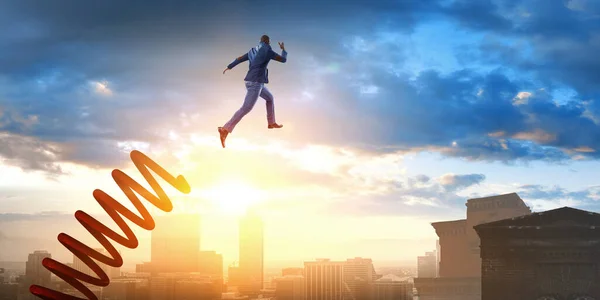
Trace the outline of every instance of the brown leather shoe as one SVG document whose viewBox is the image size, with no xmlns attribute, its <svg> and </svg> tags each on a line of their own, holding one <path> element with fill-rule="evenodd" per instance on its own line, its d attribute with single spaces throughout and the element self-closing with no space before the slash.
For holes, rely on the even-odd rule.
<svg viewBox="0 0 600 300">
<path fill-rule="evenodd" d="M 227 137 L 229 132 L 224 128 L 222 127 L 218 127 L 218 131 L 220 135 L 220 140 L 223 148 L 225 148 L 225 141 Z"/>
<path fill-rule="evenodd" d="M 268 129 L 273 129 L 282 128 L 283 126 L 283 125 L 275 123 L 271 124 L 269 124 L 268 127 Z"/>
</svg>

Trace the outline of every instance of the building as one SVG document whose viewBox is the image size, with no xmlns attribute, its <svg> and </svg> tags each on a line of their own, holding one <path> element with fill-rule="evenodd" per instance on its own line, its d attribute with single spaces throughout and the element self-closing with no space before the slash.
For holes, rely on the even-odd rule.
<svg viewBox="0 0 600 300">
<path fill-rule="evenodd" d="M 152 267 L 150 262 L 144 262 L 141 264 L 136 264 L 136 273 L 151 273 L 152 271 Z"/>
<path fill-rule="evenodd" d="M 352 299 L 357 300 L 366 299 L 370 293 L 369 289 L 371 285 L 376 278 L 376 273 L 371 259 L 357 257 L 346 260 L 343 271 L 343 279 L 347 289 L 345 293 L 345 299 L 351 300 Z"/>
<path fill-rule="evenodd" d="M 437 277 L 438 269 L 437 255 L 435 251 L 433 252 L 426 252 L 424 256 L 419 256 L 417 259 L 417 276 L 420 278 L 433 278 Z"/>
<path fill-rule="evenodd" d="M 0 283 L 0 300 L 12 300 L 19 299 L 19 285 L 15 283 Z"/>
<path fill-rule="evenodd" d="M 436 264 L 435 262 L 436 270 L 436 276 L 434 277 L 439 277 L 439 272 L 440 254 L 441 253 L 439 240 L 440 239 L 436 240 Z"/>
<path fill-rule="evenodd" d="M 50 253 L 47 251 L 40 250 L 42 251 L 35 251 L 28 255 L 28 259 L 26 263 L 26 267 L 25 276 L 30 280 L 30 284 L 35 284 L 43 286 L 49 285 L 51 281 L 51 272 L 42 265 L 43 259 L 52 257 Z"/>
<path fill-rule="evenodd" d="M 286 268 L 282 269 L 282 276 L 295 275 L 304 276 L 304 268 Z"/>
<path fill-rule="evenodd" d="M 217 253 L 214 251 L 200 251 L 198 257 L 198 272 L 202 274 L 207 275 L 223 278 L 223 259 L 222 255 Z"/>
<path fill-rule="evenodd" d="M 120 278 L 112 280 L 108 286 L 102 288 L 102 300 L 127 300 L 148 299 L 150 298 L 149 291 L 149 283 L 148 279 L 132 278 Z"/>
<path fill-rule="evenodd" d="M 277 300 L 305 300 L 305 286 L 304 277 L 301 275 L 286 275 L 282 277 L 275 279 L 275 296 Z"/>
<path fill-rule="evenodd" d="M 153 274 L 175 272 L 196 272 L 198 265 L 198 257 L 200 249 L 200 216 L 197 214 L 171 214 L 155 217 L 156 226 L 151 232 L 151 261 Z"/>
<path fill-rule="evenodd" d="M 174 300 L 197 299 L 215 300 L 221 298 L 222 288 L 222 280 L 219 278 L 215 278 L 197 273 L 158 273 L 150 278 L 150 300 Z"/>
<path fill-rule="evenodd" d="M 93 272 L 91 268 L 86 265 L 80 258 L 73 254 L 72 268 L 83 273 L 95 277 L 99 276 Z M 94 260 L 102 270 L 106 273 L 110 280 L 120 277 L 120 267 L 115 267 L 109 266 L 101 262 Z M 111 255 L 103 248 L 94 248 L 94 250 L 106 256 L 111 257 Z"/>
<path fill-rule="evenodd" d="M 535 299 L 556 300 L 560 299 L 573 300 L 587 300 L 600 299 L 600 214 L 566 207 L 515 218 L 507 219 L 475 226 L 476 231 L 481 240 L 482 276 L 482 300 L 502 300 L 507 299 L 522 300 Z"/>
<path fill-rule="evenodd" d="M 477 225 L 494 221 L 531 214 L 531 210 L 516 193 L 500 195 L 473 199 L 469 199 L 466 204 L 467 210 L 467 218 L 459 220 L 431 223 L 439 237 L 440 249 L 439 276 L 435 278 L 415 278 L 414 282 L 420 300 L 481 300 L 481 261 L 479 249 L 479 237 L 473 228 Z"/>
<path fill-rule="evenodd" d="M 193 279 L 188 279 L 186 280 L 180 280 L 175 282 L 174 297 L 173 299 L 180 300 L 195 300 L 199 299 L 208 300 L 220 300 L 222 292 L 222 287 L 208 279 L 204 280 Z"/>
<path fill-rule="evenodd" d="M 315 262 L 304 262 L 305 286 L 305 292 L 306 300 L 344 300 L 344 296 L 348 289 L 344 282 L 344 268 L 347 262 L 341 261 L 331 261 L 328 259 L 317 259 Z"/>
<path fill-rule="evenodd" d="M 407 281 L 397 276 L 391 274 L 382 277 L 373 282 L 371 286 L 371 300 L 413 300 L 413 283 Z"/>
<path fill-rule="evenodd" d="M 18 300 L 32 300 L 38 298 L 29 293 L 29 287 L 33 284 L 46 287 L 50 287 L 51 281 L 51 272 L 45 268 L 42 264 L 43 259 L 52 257 L 48 251 L 40 250 L 29 254 L 25 267 L 25 275 L 21 277 L 18 289 Z"/>
<path fill-rule="evenodd" d="M 243 279 L 243 286 L 254 291 L 259 291 L 263 289 L 264 285 L 264 225 L 262 220 L 257 214 L 249 213 L 240 219 L 239 226 L 239 270 Z"/>
</svg>

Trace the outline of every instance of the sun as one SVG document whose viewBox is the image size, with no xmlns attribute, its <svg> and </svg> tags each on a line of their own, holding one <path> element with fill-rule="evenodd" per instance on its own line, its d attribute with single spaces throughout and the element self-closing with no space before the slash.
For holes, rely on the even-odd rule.
<svg viewBox="0 0 600 300">
<path fill-rule="evenodd" d="M 222 181 L 211 187 L 203 191 L 203 196 L 214 204 L 222 213 L 236 215 L 244 214 L 248 208 L 258 203 L 264 199 L 264 192 L 241 180 L 228 180 L 226 181 Z"/>
</svg>

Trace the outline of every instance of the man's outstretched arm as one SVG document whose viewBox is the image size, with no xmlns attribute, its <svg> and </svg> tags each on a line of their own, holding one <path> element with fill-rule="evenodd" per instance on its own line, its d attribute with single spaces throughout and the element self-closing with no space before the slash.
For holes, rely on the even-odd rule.
<svg viewBox="0 0 600 300">
<path fill-rule="evenodd" d="M 236 58 L 233 62 L 229 64 L 225 70 L 222 72 L 224 73 L 228 70 L 232 69 L 240 63 L 248 60 L 248 53 L 245 54 Z"/>
<path fill-rule="evenodd" d="M 282 50 L 282 54 L 280 55 L 275 52 L 272 50 L 271 49 L 269 55 L 271 59 L 284 63 L 287 61 L 287 52 L 285 49 L 284 44 L 283 42 L 279 42 L 279 45 Z"/>
</svg>

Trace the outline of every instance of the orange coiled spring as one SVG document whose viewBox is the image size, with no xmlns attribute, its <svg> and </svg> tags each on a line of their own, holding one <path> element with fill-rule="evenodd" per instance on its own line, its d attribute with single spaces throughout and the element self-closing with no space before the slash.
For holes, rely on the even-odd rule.
<svg viewBox="0 0 600 300">
<path fill-rule="evenodd" d="M 155 162 L 141 152 L 134 150 L 129 154 L 133 162 L 157 195 L 154 195 L 119 169 L 112 170 L 112 176 L 114 180 L 140 213 L 141 217 L 135 214 L 113 198 L 101 190 L 94 190 L 93 196 L 115 222 L 126 236 L 120 235 L 86 213 L 79 210 L 75 212 L 75 217 L 97 240 L 109 252 L 111 258 L 102 254 L 64 233 L 58 235 L 58 241 L 85 263 L 99 278 L 93 277 L 73 269 L 50 258 L 43 259 L 42 264 L 45 268 L 61 278 L 86 296 L 90 300 L 97 300 L 96 296 L 82 282 L 104 287 L 108 285 L 110 281 L 107 275 L 92 258 L 112 267 L 122 267 L 123 259 L 107 238 L 131 249 L 137 248 L 139 241 L 122 217 L 123 216 L 146 230 L 153 230 L 155 226 L 154 220 L 135 193 L 143 197 L 162 211 L 169 212 L 174 208 L 170 200 L 149 170 L 153 171 L 168 183 L 184 194 L 188 194 L 191 189 L 185 178 L 181 175 L 174 177 Z M 30 293 L 42 299 L 84 299 L 65 294 L 48 288 L 36 285 L 30 285 Z"/>
</svg>

